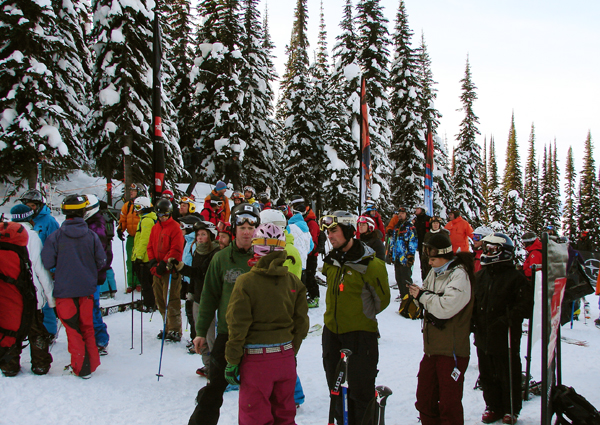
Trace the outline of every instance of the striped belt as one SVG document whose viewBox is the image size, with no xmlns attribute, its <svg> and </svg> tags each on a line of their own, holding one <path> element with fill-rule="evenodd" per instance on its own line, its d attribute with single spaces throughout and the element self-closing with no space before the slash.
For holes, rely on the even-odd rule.
<svg viewBox="0 0 600 425">
<path fill-rule="evenodd" d="M 287 344 L 279 346 L 266 347 L 256 348 L 247 348 L 244 350 L 245 354 L 251 354 L 249 355 L 258 354 L 263 354 L 276 353 L 285 351 L 289 350 L 293 348 L 293 343 L 287 343 Z"/>
</svg>

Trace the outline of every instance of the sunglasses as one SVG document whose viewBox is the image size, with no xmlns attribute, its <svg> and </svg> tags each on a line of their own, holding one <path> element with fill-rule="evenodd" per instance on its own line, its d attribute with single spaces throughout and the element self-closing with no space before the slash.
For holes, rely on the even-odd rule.
<svg viewBox="0 0 600 425">
<path fill-rule="evenodd" d="M 240 214 L 235 216 L 235 222 L 236 226 L 240 226 L 246 223 L 247 223 L 252 226 L 257 226 L 259 219 L 256 217 L 252 215 L 248 214 Z"/>
</svg>

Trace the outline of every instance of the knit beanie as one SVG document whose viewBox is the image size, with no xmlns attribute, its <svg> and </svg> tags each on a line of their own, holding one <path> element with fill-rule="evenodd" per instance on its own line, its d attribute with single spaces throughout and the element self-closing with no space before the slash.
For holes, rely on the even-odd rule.
<svg viewBox="0 0 600 425">
<path fill-rule="evenodd" d="M 214 191 L 219 191 L 227 188 L 227 186 L 225 182 L 219 180 L 216 184 Z"/>
<path fill-rule="evenodd" d="M 24 204 L 17 204 L 11 208 L 10 212 L 12 217 L 12 222 L 26 222 L 30 221 L 34 214 L 34 211 L 28 206 Z"/>
</svg>

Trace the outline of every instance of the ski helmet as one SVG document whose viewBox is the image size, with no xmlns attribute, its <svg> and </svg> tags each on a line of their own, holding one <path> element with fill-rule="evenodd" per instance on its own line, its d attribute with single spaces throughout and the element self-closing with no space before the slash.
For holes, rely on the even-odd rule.
<svg viewBox="0 0 600 425">
<path fill-rule="evenodd" d="M 290 207 L 294 210 L 293 211 L 301 214 L 304 215 L 306 214 L 306 209 L 305 202 L 304 198 L 300 195 L 292 195 L 291 199 L 289 203 Z"/>
<path fill-rule="evenodd" d="M 158 217 L 167 216 L 171 216 L 173 211 L 173 208 L 171 203 L 168 199 L 162 198 L 160 198 L 156 204 L 155 209 L 156 213 Z"/>
<path fill-rule="evenodd" d="M 91 194 L 86 194 L 82 196 L 86 197 L 89 203 L 85 210 L 84 216 L 84 220 L 87 220 L 94 215 L 100 210 L 100 203 L 98 199 L 95 195 Z"/>
<path fill-rule="evenodd" d="M 348 241 L 353 238 L 356 232 L 357 226 L 357 220 L 355 216 L 349 212 L 345 211 L 336 211 L 328 215 L 324 216 L 320 218 L 319 223 L 321 231 L 328 229 L 334 228 L 336 226 L 340 226 L 343 232 L 344 237 Z"/>
<path fill-rule="evenodd" d="M 266 192 L 262 192 L 258 194 L 258 198 L 261 203 L 265 204 L 269 202 L 270 201 L 269 196 Z"/>
<path fill-rule="evenodd" d="M 61 210 L 64 215 L 68 218 L 84 217 L 85 211 L 89 204 L 89 202 L 85 195 L 73 194 L 75 195 L 69 195 L 65 197 L 61 205 Z"/>
<path fill-rule="evenodd" d="M 137 192 L 137 196 L 141 196 L 146 194 L 146 189 L 144 185 L 140 183 L 132 183 L 129 188 L 129 190 L 136 190 Z"/>
<path fill-rule="evenodd" d="M 149 198 L 145 196 L 138 196 L 134 201 L 134 210 L 145 214 L 151 211 L 153 207 L 150 198 Z"/>
<path fill-rule="evenodd" d="M 202 220 L 202 219 L 196 216 L 191 215 L 187 215 L 187 216 L 180 217 L 178 220 L 180 225 L 180 228 L 187 234 L 193 233 L 195 230 L 194 226 L 198 223 L 203 221 Z"/>
<path fill-rule="evenodd" d="M 168 200 L 172 200 L 174 199 L 174 195 L 172 191 L 168 189 L 164 190 L 163 191 L 161 194 L 161 198 L 170 199 Z"/>
<path fill-rule="evenodd" d="M 493 233 L 493 230 L 489 228 L 484 226 L 479 226 L 481 227 L 476 228 L 473 233 L 473 241 L 476 242 L 480 241 L 487 236 Z"/>
<path fill-rule="evenodd" d="M 33 203 L 38 206 L 38 208 L 45 204 L 46 200 L 40 190 L 34 189 L 30 189 L 23 194 L 19 200 L 24 204 Z"/>
<path fill-rule="evenodd" d="M 264 256 L 274 251 L 281 251 L 285 249 L 286 241 L 285 235 L 282 229 L 278 226 L 272 223 L 261 223 L 256 229 L 253 236 L 252 244 L 254 248 L 254 254 L 260 256 Z"/>
<path fill-rule="evenodd" d="M 431 223 L 436 222 L 440 224 L 440 227 L 443 226 L 443 220 L 438 216 L 432 216 L 429 221 Z"/>
<path fill-rule="evenodd" d="M 282 211 L 273 209 L 269 209 L 260 212 L 261 223 L 272 223 L 276 225 L 282 229 L 285 229 L 287 225 L 287 221 L 285 216 Z"/>
<path fill-rule="evenodd" d="M 527 232 L 523 234 L 522 239 L 523 244 L 527 247 L 528 246 L 532 244 L 537 239 L 537 235 L 535 233 L 531 232 Z"/>
<path fill-rule="evenodd" d="M 242 204 L 235 206 L 231 212 L 231 216 L 232 230 L 235 231 L 236 226 L 246 223 L 256 227 L 260 224 L 260 211 L 258 205 L 254 204 L 242 203 Z"/>
<path fill-rule="evenodd" d="M 366 216 L 360 216 L 357 221 L 357 224 L 365 223 L 368 227 L 368 233 L 373 232 L 375 229 L 375 224 L 374 220 L 370 217 Z"/>
<path fill-rule="evenodd" d="M 415 210 L 417 209 L 421 209 L 425 215 L 427 213 L 427 209 L 424 205 L 420 204 L 416 206 L 415 205 Z"/>
<path fill-rule="evenodd" d="M 399 206 L 395 213 L 398 214 L 401 212 L 408 214 L 409 208 L 405 206 Z"/>
<path fill-rule="evenodd" d="M 239 200 L 242 202 L 244 202 L 245 198 L 243 194 L 244 193 L 238 192 L 240 191 L 236 191 L 232 193 L 231 198 L 235 203 L 235 200 Z"/>
<path fill-rule="evenodd" d="M 501 262 L 513 262 L 515 247 L 512 240 L 507 235 L 500 233 L 493 233 L 483 238 L 483 251 L 480 260 L 482 266 Z"/>
<path fill-rule="evenodd" d="M 217 233 L 224 233 L 228 234 L 231 239 L 232 237 L 232 227 L 230 222 L 223 222 L 221 221 L 217 223 Z"/>
<path fill-rule="evenodd" d="M 371 204 L 366 207 L 365 212 L 377 211 L 377 209 L 375 205 Z"/>
<path fill-rule="evenodd" d="M 187 196 L 186 196 L 182 198 L 181 197 L 180 204 L 184 203 L 188 205 L 188 212 L 189 214 L 193 214 L 196 210 L 196 207 L 194 202 L 192 198 Z"/>
<path fill-rule="evenodd" d="M 209 234 L 211 241 L 214 241 L 216 238 L 218 233 L 217 228 L 212 222 L 205 221 L 199 220 L 193 224 L 193 230 L 196 232 L 200 230 L 207 230 Z"/>
<path fill-rule="evenodd" d="M 445 233 L 440 232 L 434 234 L 430 237 L 426 243 L 423 243 L 423 248 L 425 252 L 429 258 L 439 258 L 452 259 L 454 255 L 451 242 L 449 238 Z"/>
<path fill-rule="evenodd" d="M 249 197 L 253 198 L 255 195 L 255 189 L 251 186 L 248 185 L 243 188 L 243 191 L 245 196 L 245 192 L 251 192 L 251 196 Z"/>
</svg>

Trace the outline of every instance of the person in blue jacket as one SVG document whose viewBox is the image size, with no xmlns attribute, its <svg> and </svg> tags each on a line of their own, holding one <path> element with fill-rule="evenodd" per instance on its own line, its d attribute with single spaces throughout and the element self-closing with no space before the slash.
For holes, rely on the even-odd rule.
<svg viewBox="0 0 600 425">
<path fill-rule="evenodd" d="M 32 219 L 34 225 L 33 230 L 37 232 L 41 240 L 43 245 L 50 234 L 59 229 L 59 225 L 56 219 L 52 216 L 50 208 L 46 205 L 45 198 L 39 190 L 35 189 L 30 189 L 23 194 L 19 200 L 24 204 L 30 207 L 34 212 Z M 44 318 L 43 323 L 47 331 L 51 334 L 50 338 L 54 339 L 57 332 L 57 318 L 54 309 L 45 304 L 42 310 Z"/>
</svg>

